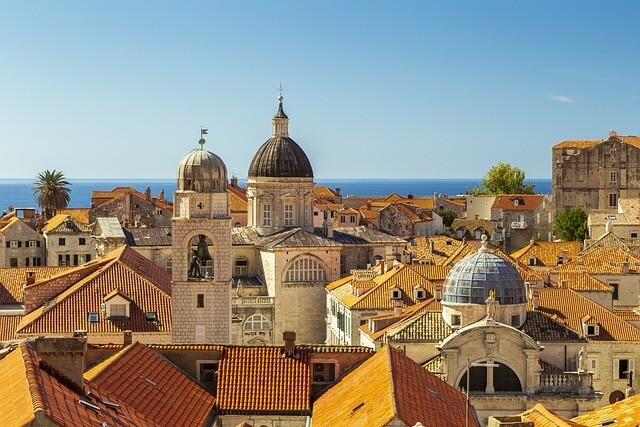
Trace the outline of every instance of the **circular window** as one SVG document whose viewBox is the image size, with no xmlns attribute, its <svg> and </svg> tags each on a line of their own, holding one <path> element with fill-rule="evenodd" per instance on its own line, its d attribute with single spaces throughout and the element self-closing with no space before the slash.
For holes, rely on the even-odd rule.
<svg viewBox="0 0 640 427">
<path fill-rule="evenodd" d="M 620 390 L 616 390 L 612 392 L 609 397 L 609 403 L 612 404 L 622 400 L 625 398 L 625 394 L 621 391 Z"/>
</svg>

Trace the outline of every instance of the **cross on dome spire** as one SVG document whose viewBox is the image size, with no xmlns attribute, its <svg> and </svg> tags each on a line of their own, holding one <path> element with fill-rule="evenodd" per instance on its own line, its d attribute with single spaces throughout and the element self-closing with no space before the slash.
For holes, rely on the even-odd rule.
<svg viewBox="0 0 640 427">
<path fill-rule="evenodd" d="M 273 119 L 273 137 L 288 137 L 288 117 L 285 113 L 283 107 L 282 85 L 280 84 L 278 91 L 279 92 L 278 101 L 279 102 L 278 109 Z"/>
</svg>

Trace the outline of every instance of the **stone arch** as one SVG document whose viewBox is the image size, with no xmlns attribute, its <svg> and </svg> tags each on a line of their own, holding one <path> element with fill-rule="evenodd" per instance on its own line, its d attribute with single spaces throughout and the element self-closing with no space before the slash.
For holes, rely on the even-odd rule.
<svg viewBox="0 0 640 427">
<path fill-rule="evenodd" d="M 255 313 L 244 320 L 242 327 L 244 331 L 261 331 L 268 330 L 272 328 L 272 324 L 270 320 L 264 315 L 259 313 Z M 257 323 L 261 326 L 257 328 L 252 325 Z M 250 329 L 248 325 L 251 325 Z M 266 324 L 266 327 L 263 326 Z"/>
<path fill-rule="evenodd" d="M 212 280 L 215 276 L 215 269 L 220 260 L 218 241 L 215 235 L 207 230 L 201 229 L 197 229 L 191 231 L 185 235 L 180 243 L 180 250 L 187 261 L 188 271 L 187 276 L 189 280 L 207 279 Z M 192 241 L 199 238 L 199 236 L 205 236 L 211 243 L 207 245 L 208 251 L 211 257 L 210 261 L 198 263 L 194 261 L 192 250 Z M 198 273 L 191 272 L 195 265 L 199 265 L 195 270 L 200 272 Z"/>
<path fill-rule="evenodd" d="M 524 392 L 527 386 L 523 380 L 522 375 L 512 368 L 503 358 L 497 357 L 493 357 L 491 360 L 495 363 L 501 366 L 497 368 L 493 368 L 494 372 L 494 384 L 495 392 L 499 393 L 507 391 L 512 392 Z M 496 387 L 496 379 L 500 377 L 501 373 L 504 378 L 500 378 L 499 381 L 506 380 L 510 374 L 513 379 L 518 381 L 518 390 L 506 390 L 503 388 L 513 388 L 508 386 L 504 387 L 500 386 L 500 382 L 498 382 L 499 387 Z M 466 388 L 466 380 L 467 370 L 466 367 L 458 374 L 455 384 L 458 388 Z M 486 387 L 486 367 L 471 367 L 471 373 L 475 370 L 485 376 L 484 379 Z M 476 363 L 487 363 L 487 357 L 481 357 L 471 362 L 471 364 Z M 471 391 L 476 391 L 473 384 L 470 385 Z"/>
<path fill-rule="evenodd" d="M 304 253 L 295 257 L 286 264 L 283 270 L 281 279 L 283 283 L 300 282 L 321 282 L 328 281 L 330 269 L 328 267 L 321 259 L 314 255 L 310 253 Z M 288 274 L 297 263 L 306 259 L 310 260 L 314 263 L 317 263 L 323 272 L 322 274 L 323 278 L 319 280 L 289 280 Z M 317 271 L 315 269 L 311 271 Z"/>
<path fill-rule="evenodd" d="M 219 243 L 215 235 L 210 231 L 203 229 L 195 229 L 186 234 L 181 241 L 180 246 L 183 249 L 187 249 L 189 246 L 189 244 L 194 237 L 201 234 L 211 239 L 214 247 L 218 247 Z"/>
</svg>

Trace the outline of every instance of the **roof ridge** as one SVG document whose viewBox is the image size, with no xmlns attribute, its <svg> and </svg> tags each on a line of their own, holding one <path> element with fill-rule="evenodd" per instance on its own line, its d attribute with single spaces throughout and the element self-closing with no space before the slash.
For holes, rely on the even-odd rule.
<svg viewBox="0 0 640 427">
<path fill-rule="evenodd" d="M 39 386 L 39 382 L 36 377 L 36 372 L 39 368 L 31 356 L 29 347 L 27 342 L 23 341 L 18 345 L 18 349 L 21 353 L 25 370 L 25 377 L 28 384 L 29 393 L 34 413 L 38 411 L 45 411 L 44 399 Z"/>
<path fill-rule="evenodd" d="M 396 350 L 389 345 L 385 346 L 388 350 L 387 360 L 389 364 L 389 368 L 387 371 L 391 385 L 391 400 L 393 411 L 393 417 L 399 417 L 399 413 L 396 400 L 396 385 L 395 376 L 393 370 L 394 366 L 392 352 Z"/>
</svg>

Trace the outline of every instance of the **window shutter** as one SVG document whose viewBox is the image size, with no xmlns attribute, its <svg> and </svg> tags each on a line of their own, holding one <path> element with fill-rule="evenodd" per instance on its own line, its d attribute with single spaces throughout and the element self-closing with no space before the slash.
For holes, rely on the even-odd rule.
<svg viewBox="0 0 640 427">
<path fill-rule="evenodd" d="M 633 359 L 629 359 L 628 364 L 628 369 L 634 373 L 635 375 L 635 360 Z"/>
<path fill-rule="evenodd" d="M 594 328 L 594 335 L 598 336 L 599 334 L 599 327 L 597 324 Z"/>
<path fill-rule="evenodd" d="M 39 240 L 37 240 L 36 246 L 39 247 L 41 247 L 41 241 Z"/>
<path fill-rule="evenodd" d="M 613 379 L 619 379 L 619 359 L 613 359 Z"/>
<path fill-rule="evenodd" d="M 17 241 L 18 243 L 18 248 L 22 247 L 22 241 Z"/>
<path fill-rule="evenodd" d="M 9 248 L 10 246 L 10 242 L 8 239 L 6 242 L 6 247 Z"/>
</svg>

